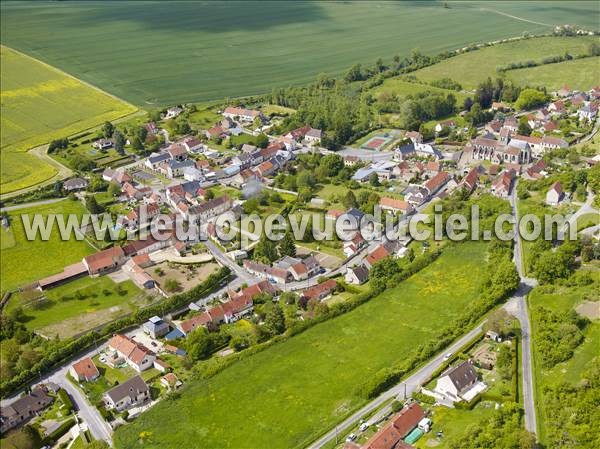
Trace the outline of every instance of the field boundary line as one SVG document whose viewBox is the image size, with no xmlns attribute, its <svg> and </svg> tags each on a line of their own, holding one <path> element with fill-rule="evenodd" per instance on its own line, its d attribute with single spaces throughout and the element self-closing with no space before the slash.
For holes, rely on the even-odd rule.
<svg viewBox="0 0 600 449">
<path fill-rule="evenodd" d="M 524 18 L 513 15 L 500 11 L 494 9 L 486 8 L 480 8 L 480 11 L 486 11 L 511 18 L 517 20 L 534 24 L 544 26 L 550 27 L 554 27 L 555 25 L 539 22 Z"/>
</svg>

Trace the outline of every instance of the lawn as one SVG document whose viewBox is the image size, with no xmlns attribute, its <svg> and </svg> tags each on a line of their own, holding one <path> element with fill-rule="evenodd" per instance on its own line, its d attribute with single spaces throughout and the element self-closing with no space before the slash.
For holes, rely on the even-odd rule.
<svg viewBox="0 0 600 449">
<path fill-rule="evenodd" d="M 432 408 L 432 413 L 430 417 L 433 423 L 431 431 L 424 436 L 416 443 L 416 448 L 423 449 L 430 447 L 436 447 L 439 449 L 446 449 L 450 447 L 448 443 L 461 437 L 469 426 L 474 425 L 491 416 L 494 409 L 490 406 L 486 407 L 482 405 L 478 405 L 474 410 L 468 410 L 452 409 L 441 406 Z M 440 431 L 444 432 L 442 438 L 438 439 L 435 434 Z"/>
<path fill-rule="evenodd" d="M 320 73 L 340 74 L 356 63 L 373 64 L 379 56 L 390 60 L 395 55 L 408 56 L 414 48 L 430 55 L 472 44 L 520 35 L 526 31 L 534 33 L 550 32 L 555 24 L 577 24 L 597 29 L 597 6 L 592 2 L 569 2 L 569 9 L 556 2 L 495 2 L 492 11 L 489 2 L 449 2 L 450 8 L 444 8 L 441 2 L 329 2 L 325 1 L 269 2 L 254 1 L 208 2 L 173 1 L 168 3 L 144 1 L 102 2 L 2 2 L 1 19 L 1 42 L 32 55 L 136 105 L 161 105 L 241 96 L 269 92 L 275 86 L 302 84 L 312 80 Z M 494 10 L 519 16 L 513 19 Z M 541 24 L 523 21 L 521 17 Z"/>
<path fill-rule="evenodd" d="M 543 369 L 539 361 L 540 356 L 533 344 L 534 385 L 535 383 L 538 428 L 540 441 L 544 442 L 546 432 L 545 427 L 543 390 L 547 386 L 564 381 L 574 384 L 580 381 L 581 373 L 586 369 L 588 364 L 593 358 L 598 356 L 598 350 L 600 343 L 600 321 L 594 320 L 588 325 L 584 331 L 585 340 L 575 351 L 574 355 L 568 360 L 558 364 L 550 369 Z M 598 272 L 594 271 L 596 282 L 590 285 L 582 287 L 576 287 L 556 286 L 548 292 L 541 287 L 534 289 L 529 296 L 528 301 L 530 310 L 534 310 L 536 306 L 542 306 L 560 315 L 568 313 L 584 300 L 596 300 L 599 286 L 598 279 Z M 532 333 L 535 334 L 537 327 L 536 314 L 531 312 Z"/>
<path fill-rule="evenodd" d="M 580 231 L 589 227 L 592 227 L 600 224 L 600 214 L 591 212 L 593 213 L 587 213 L 580 216 L 577 220 L 577 230 Z"/>
<path fill-rule="evenodd" d="M 87 85 L 72 77 L 41 62 L 2 46 L 0 50 L 1 66 L 1 92 L 2 96 L 1 109 L 1 138 L 0 143 L 2 158 L 0 193 L 5 193 L 37 184 L 51 178 L 57 172 L 54 168 L 31 154 L 25 153 L 28 149 L 45 143 L 54 138 L 62 138 L 102 123 L 107 120 L 112 120 L 136 111 L 134 107 Z"/>
<path fill-rule="evenodd" d="M 26 325 L 28 329 L 36 330 L 55 329 L 55 325 L 75 317 L 84 324 L 89 324 L 91 317 L 102 311 L 106 312 L 106 321 L 110 320 L 113 314 L 120 315 L 132 309 L 129 302 L 141 292 L 132 281 L 127 281 L 117 284 L 107 276 L 92 278 L 87 276 L 59 286 L 43 293 L 47 300 L 38 302 L 37 298 L 29 299 L 25 293 L 18 293 L 12 296 L 7 306 L 8 311 L 18 306 L 23 306 L 27 320 Z M 69 330 L 61 333 L 61 337 L 68 336 L 70 330 L 77 330 L 70 326 Z"/>
<path fill-rule="evenodd" d="M 549 90 L 557 90 L 566 84 L 572 89 L 577 90 L 586 91 L 600 84 L 600 57 L 589 58 L 564 62 L 560 63 L 510 71 L 506 72 L 509 79 L 513 80 L 516 84 L 532 86 L 538 86 L 545 87 Z"/>
<path fill-rule="evenodd" d="M 57 203 L 18 210 L 9 213 L 14 245 L 5 245 L 4 241 L 7 231 L 2 231 L 2 243 L 0 271 L 0 291 L 5 291 L 34 281 L 47 276 L 61 272 L 64 266 L 77 262 L 95 251 L 84 241 L 78 241 L 73 238 L 68 241 L 62 241 L 58 231 L 52 232 L 48 241 L 42 241 L 39 236 L 33 241 L 27 240 L 21 215 L 41 214 L 45 219 L 50 214 L 64 215 L 73 214 L 80 215 L 87 212 L 82 204 L 77 201 L 65 200 Z"/>
<path fill-rule="evenodd" d="M 417 345 L 435 340 L 441 329 L 463 312 L 465 307 L 478 296 L 480 284 L 485 271 L 485 244 L 469 243 L 453 247 L 426 269 L 354 310 L 317 326 L 259 353 L 239 361 L 210 379 L 190 382 L 177 401 L 163 401 L 130 425 L 118 429 L 115 435 L 115 447 L 120 448 L 138 447 L 138 433 L 148 431 L 152 435 L 144 447 L 254 447 L 287 448 L 304 447 L 365 402 L 356 389 L 377 371 L 409 356 Z"/>
<path fill-rule="evenodd" d="M 457 104 L 462 105 L 462 104 L 467 96 L 465 93 L 453 90 L 439 88 L 425 84 L 406 81 L 400 78 L 390 78 L 385 80 L 383 84 L 375 88 L 372 92 L 376 98 L 381 92 L 387 92 L 392 93 L 401 98 L 411 95 L 415 96 L 416 95 L 425 92 L 429 92 L 435 94 L 441 94 L 445 96 L 451 94 L 455 96 L 457 100 Z"/>
<path fill-rule="evenodd" d="M 459 55 L 413 73 L 421 81 L 429 82 L 447 77 L 459 82 L 464 89 L 475 89 L 479 83 L 489 77 L 497 77 L 496 67 L 511 63 L 531 60 L 538 61 L 548 56 L 562 55 L 567 51 L 573 55 L 582 54 L 587 52 L 589 44 L 598 38 L 587 37 L 542 37 L 502 44 Z M 542 69 L 554 77 L 556 64 Z M 597 15 L 597 8 L 594 14 Z"/>
</svg>

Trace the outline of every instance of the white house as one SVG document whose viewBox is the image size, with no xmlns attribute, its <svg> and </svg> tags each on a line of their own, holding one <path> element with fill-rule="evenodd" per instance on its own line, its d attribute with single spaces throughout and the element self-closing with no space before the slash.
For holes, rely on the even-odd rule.
<svg viewBox="0 0 600 449">
<path fill-rule="evenodd" d="M 368 280 L 368 276 L 369 272 L 365 266 L 361 265 L 356 267 L 348 267 L 345 276 L 345 281 L 349 284 L 360 285 L 364 283 Z"/>
<path fill-rule="evenodd" d="M 438 380 L 434 391 L 453 402 L 458 402 L 462 400 L 470 401 L 479 393 L 486 389 L 486 385 L 478 380 L 478 375 L 474 368 L 472 360 L 468 360 L 446 371 Z"/>
<path fill-rule="evenodd" d="M 555 182 L 547 193 L 545 202 L 549 205 L 556 206 L 563 200 L 564 196 L 564 192 L 562 186 L 560 182 Z"/>
<path fill-rule="evenodd" d="M 138 374 L 130 379 L 116 386 L 105 393 L 103 397 L 105 405 L 107 409 L 114 409 L 119 412 L 144 403 L 150 399 L 150 392 L 149 388 L 142 378 Z"/>
</svg>

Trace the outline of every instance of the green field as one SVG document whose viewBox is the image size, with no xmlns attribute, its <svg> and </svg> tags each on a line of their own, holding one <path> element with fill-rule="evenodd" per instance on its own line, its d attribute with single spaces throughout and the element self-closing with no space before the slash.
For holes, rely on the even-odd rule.
<svg viewBox="0 0 600 449">
<path fill-rule="evenodd" d="M 138 434 L 144 430 L 152 434 L 145 447 L 224 447 L 285 448 L 304 447 L 322 432 L 331 428 L 345 416 L 366 401 L 357 394 L 357 388 L 378 370 L 405 359 L 420 344 L 435 340 L 441 329 L 451 323 L 478 294 L 481 281 L 485 271 L 485 244 L 469 243 L 453 247 L 426 269 L 354 310 L 310 329 L 281 343 L 236 363 L 207 381 L 199 380 L 189 384 L 178 401 L 163 401 L 131 424 L 120 428 L 115 435 L 115 443 L 118 448 L 138 447 Z"/>
<path fill-rule="evenodd" d="M 85 321 L 86 315 L 114 307 L 124 305 L 128 309 L 127 305 L 128 301 L 141 292 L 132 281 L 127 281 L 117 284 L 107 276 L 92 278 L 86 276 L 46 291 L 43 295 L 48 299 L 37 306 L 33 306 L 19 294 L 13 295 L 7 306 L 7 310 L 23 305 L 27 318 L 26 325 L 28 329 L 37 330 L 62 322 L 71 318 L 77 317 Z"/>
<path fill-rule="evenodd" d="M 533 344 L 534 378 L 539 436 L 541 442 L 545 442 L 545 416 L 543 394 L 545 386 L 563 382 L 574 384 L 580 381 L 581 375 L 591 360 L 599 355 L 598 349 L 600 345 L 600 321 L 594 319 L 584 331 L 585 340 L 575 351 L 574 355 L 568 360 L 558 364 L 551 369 L 541 368 L 540 357 Z M 597 300 L 598 287 L 598 271 L 594 273 L 596 283 L 583 287 L 571 287 L 555 286 L 552 292 L 544 292 L 541 287 L 534 289 L 529 296 L 528 300 L 530 309 L 540 305 L 561 315 L 568 313 L 584 300 Z M 536 332 L 537 325 L 536 314 L 532 312 L 532 334 Z"/>
<path fill-rule="evenodd" d="M 583 59 L 564 62 L 560 63 L 510 71 L 506 72 L 508 78 L 518 84 L 525 85 L 545 87 L 550 90 L 557 90 L 566 84 L 572 89 L 577 90 L 586 91 L 600 84 L 600 57 L 592 57 Z"/>
<path fill-rule="evenodd" d="M 134 107 L 116 99 L 32 58 L 25 56 L 3 46 L 0 50 L 1 72 L 1 139 L 0 144 L 2 161 L 0 192 L 6 193 L 40 183 L 52 177 L 56 172 L 55 168 L 26 152 L 33 147 L 45 143 L 54 138 L 61 138 L 135 111 Z"/>
<path fill-rule="evenodd" d="M 137 105 L 165 104 L 216 99 L 268 92 L 274 87 L 308 82 L 320 73 L 339 74 L 358 62 L 372 65 L 379 56 L 390 60 L 395 55 L 408 56 L 414 48 L 431 55 L 473 44 L 521 35 L 525 31 L 533 33 L 550 32 L 555 25 L 569 23 L 597 29 L 597 5 L 593 2 L 570 2 L 567 9 L 557 2 L 448 2 L 448 9 L 440 2 L 332 2 L 322 1 L 264 2 L 260 1 L 196 2 L 173 1 L 166 3 L 145 1 L 101 2 L 1 2 L 1 43 L 27 53 Z"/>
<path fill-rule="evenodd" d="M 439 88 L 425 84 L 413 83 L 397 78 L 391 78 L 384 81 L 382 85 L 377 87 L 373 90 L 373 94 L 376 98 L 380 92 L 388 92 L 396 94 L 400 98 L 406 97 L 408 95 L 416 95 L 424 92 L 428 92 L 446 95 L 451 94 L 455 96 L 457 100 L 457 104 L 462 104 L 464 100 L 468 95 L 463 92 L 452 90 Z"/>
<path fill-rule="evenodd" d="M 464 89 L 475 89 L 479 83 L 489 77 L 494 78 L 499 76 L 495 68 L 514 62 L 521 62 L 531 60 L 538 61 L 548 56 L 562 55 L 567 51 L 573 55 L 587 53 L 589 44 L 599 38 L 587 36 L 583 37 L 541 37 L 501 44 L 456 56 L 429 67 L 413 72 L 420 81 L 429 82 L 446 77 L 454 80 L 460 83 Z M 556 82 L 553 78 L 557 70 L 556 64 L 539 67 L 539 69 L 547 73 L 546 79 Z M 508 72 L 509 76 L 520 84 L 527 84 L 531 77 L 522 80 L 516 76 L 512 77 L 512 72 Z M 596 9 L 595 16 L 599 13 Z M 586 78 L 592 76 L 588 74 Z"/>
<path fill-rule="evenodd" d="M 69 241 L 62 241 L 58 233 L 54 231 L 48 241 L 42 241 L 39 237 L 34 241 L 27 241 L 21 217 L 24 214 L 41 214 L 45 217 L 49 214 L 82 214 L 87 212 L 80 202 L 66 200 L 61 202 L 25 209 L 20 209 L 10 213 L 10 238 L 7 231 L 2 230 L 2 243 L 0 271 L 0 291 L 5 291 L 62 271 L 64 266 L 79 261 L 85 256 L 95 251 L 84 241 L 77 241 L 73 239 Z M 5 237 L 13 239 L 5 244 Z"/>
</svg>

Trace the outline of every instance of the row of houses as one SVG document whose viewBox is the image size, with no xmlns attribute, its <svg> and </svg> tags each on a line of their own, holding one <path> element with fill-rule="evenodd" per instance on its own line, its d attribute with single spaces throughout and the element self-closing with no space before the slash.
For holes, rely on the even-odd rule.
<svg viewBox="0 0 600 449">
<path fill-rule="evenodd" d="M 271 266 L 260 262 L 251 260 L 245 260 L 243 264 L 244 268 L 250 273 L 257 277 L 279 285 L 283 285 L 295 281 L 303 281 L 318 275 L 322 269 L 315 257 L 309 256 L 303 259 L 286 256 L 273 263 Z"/>
<path fill-rule="evenodd" d="M 184 337 L 194 330 L 200 327 L 204 327 L 210 329 L 216 329 L 219 325 L 232 323 L 252 313 L 254 305 L 253 300 L 256 296 L 264 293 L 273 296 L 277 295 L 278 289 L 268 281 L 262 281 L 250 286 L 242 289 L 238 292 L 229 291 L 229 301 L 212 307 L 205 311 L 195 315 L 190 318 L 176 322 L 177 334 Z"/>
</svg>

